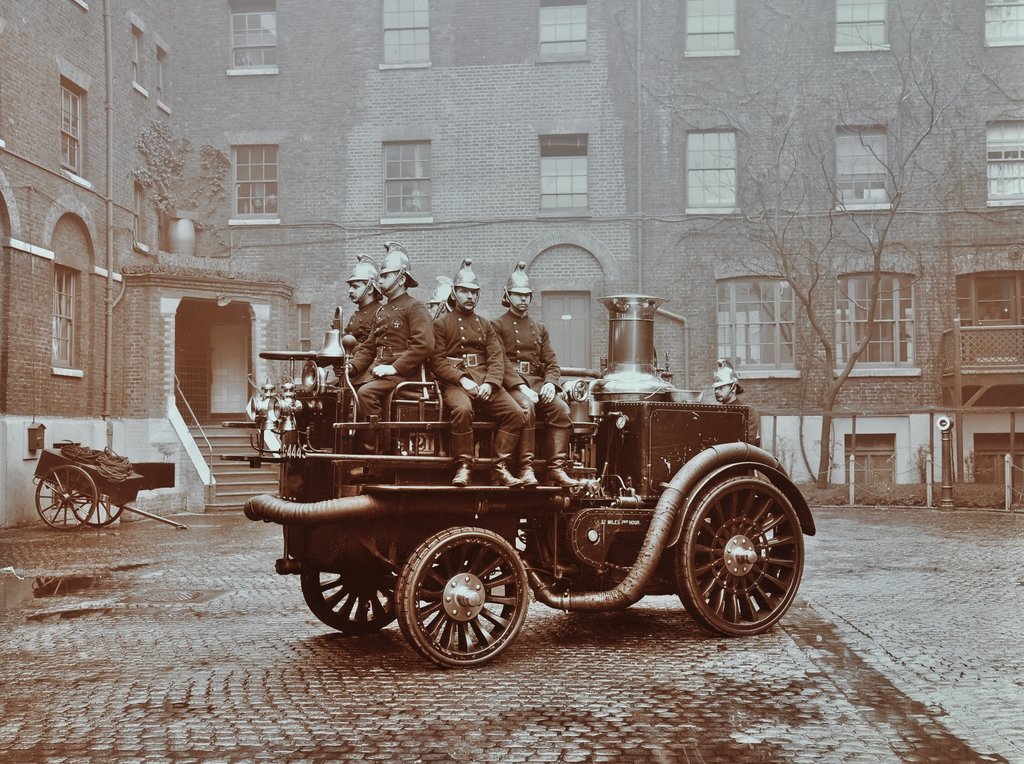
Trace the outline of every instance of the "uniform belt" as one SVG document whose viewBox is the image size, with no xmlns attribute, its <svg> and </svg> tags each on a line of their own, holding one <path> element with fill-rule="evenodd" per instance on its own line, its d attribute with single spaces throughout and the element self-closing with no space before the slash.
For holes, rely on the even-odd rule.
<svg viewBox="0 0 1024 764">
<path fill-rule="evenodd" d="M 378 345 L 377 348 L 376 357 L 383 358 L 393 357 L 404 351 L 405 347 L 395 347 L 384 345 Z"/>
<path fill-rule="evenodd" d="M 462 356 L 448 357 L 448 360 L 454 363 L 461 363 L 466 367 L 475 367 L 482 364 L 478 353 L 467 353 Z"/>
<path fill-rule="evenodd" d="M 518 371 L 523 374 L 527 374 L 528 375 L 533 374 L 534 364 L 529 361 L 517 361 L 516 363 Z"/>
</svg>

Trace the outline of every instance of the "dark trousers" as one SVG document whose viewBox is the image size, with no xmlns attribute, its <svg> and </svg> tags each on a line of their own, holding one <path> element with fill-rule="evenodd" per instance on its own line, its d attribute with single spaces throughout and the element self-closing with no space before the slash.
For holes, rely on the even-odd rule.
<svg viewBox="0 0 1024 764">
<path fill-rule="evenodd" d="M 518 388 L 514 388 L 510 394 L 527 415 L 526 427 L 533 427 L 537 421 L 554 428 L 567 429 L 572 427 L 569 407 L 565 400 L 556 395 L 550 403 L 540 401 L 534 403 Z M 535 391 L 539 393 L 539 388 Z"/>
<path fill-rule="evenodd" d="M 502 387 L 495 388 L 489 400 L 481 400 L 473 398 L 460 386 L 445 386 L 443 394 L 446 407 L 450 416 L 453 434 L 464 434 L 472 432 L 474 408 L 490 419 L 496 422 L 499 430 L 516 435 L 523 429 L 525 421 L 525 413 L 512 397 Z"/>
</svg>

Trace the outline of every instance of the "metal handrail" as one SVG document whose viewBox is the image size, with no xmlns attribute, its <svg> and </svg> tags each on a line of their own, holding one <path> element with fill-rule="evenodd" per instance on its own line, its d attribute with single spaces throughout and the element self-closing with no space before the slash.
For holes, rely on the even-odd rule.
<svg viewBox="0 0 1024 764">
<path fill-rule="evenodd" d="M 211 470 L 211 477 L 214 460 L 214 451 L 210 442 L 207 437 L 203 428 L 194 412 L 181 388 L 179 379 L 175 373 L 174 378 L 175 388 L 179 398 L 184 404 L 195 426 L 198 430 L 207 448 L 209 455 L 209 459 L 207 465 Z"/>
</svg>

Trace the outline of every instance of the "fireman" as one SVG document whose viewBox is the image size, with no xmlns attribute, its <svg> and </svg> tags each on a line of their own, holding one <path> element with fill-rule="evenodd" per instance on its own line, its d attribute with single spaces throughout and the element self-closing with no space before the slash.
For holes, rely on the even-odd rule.
<svg viewBox="0 0 1024 764">
<path fill-rule="evenodd" d="M 418 379 L 420 366 L 428 362 L 435 347 L 432 320 L 424 304 L 409 295 L 407 289 L 419 286 L 411 272 L 411 264 L 408 255 L 400 245 L 389 242 L 384 245 L 387 251 L 379 272 L 379 290 L 388 301 L 376 311 L 372 329 L 365 341 L 357 347 L 351 359 L 349 373 L 353 379 L 358 379 L 365 372 L 369 372 L 371 378 L 357 390 L 357 397 L 360 416 L 364 419 L 381 414 L 384 400 L 400 382 Z M 362 452 L 373 453 L 372 440 L 365 436 L 366 431 L 359 431 L 358 443 Z"/>
<path fill-rule="evenodd" d="M 719 358 L 714 376 L 713 385 L 716 401 L 721 404 L 745 406 L 748 410 L 748 421 L 747 442 L 756 445 L 760 445 L 760 418 L 758 413 L 754 408 L 739 400 L 739 396 L 744 392 L 739 380 L 737 373 L 729 360 Z"/>
<path fill-rule="evenodd" d="M 432 364 L 435 377 L 441 383 L 445 404 L 450 413 L 452 450 L 457 466 L 452 485 L 462 488 L 470 483 L 473 462 L 474 442 L 472 425 L 474 408 L 478 408 L 495 420 L 498 428 L 494 436 L 492 470 L 495 481 L 507 487 L 518 487 L 523 484 L 508 469 L 526 417 L 521 408 L 502 386 L 505 364 L 501 344 L 490 323 L 475 312 L 480 293 L 480 287 L 470 259 L 464 259 L 452 286 L 453 310 L 434 319 L 435 351 Z"/>
<path fill-rule="evenodd" d="M 509 276 L 501 302 L 509 311 L 491 323 L 503 345 L 507 361 L 505 386 L 526 414 L 526 423 L 519 441 L 518 458 L 519 478 L 527 485 L 537 485 L 532 465 L 536 450 L 535 426 L 538 419 L 546 425 L 547 478 L 561 487 L 576 487 L 580 483 L 565 472 L 567 453 L 572 427 L 568 404 L 557 393 L 557 384 L 560 378 L 560 368 L 545 326 L 528 316 L 533 294 L 524 262 L 519 262 Z"/>
<path fill-rule="evenodd" d="M 358 345 L 365 342 L 373 328 L 376 314 L 381 306 L 382 294 L 379 287 L 377 266 L 367 254 L 357 254 L 357 260 L 346 283 L 348 284 L 348 297 L 357 307 L 344 328 L 344 334 L 351 335 L 356 339 Z M 368 368 L 357 378 L 350 380 L 356 386 L 364 384 L 372 378 Z"/>
</svg>

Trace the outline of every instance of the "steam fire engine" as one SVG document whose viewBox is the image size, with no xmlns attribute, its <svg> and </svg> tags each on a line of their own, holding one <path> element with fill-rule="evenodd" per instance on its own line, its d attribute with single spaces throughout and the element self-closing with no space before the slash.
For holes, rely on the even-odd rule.
<svg viewBox="0 0 1024 764">
<path fill-rule="evenodd" d="M 319 352 L 263 351 L 259 357 L 283 364 L 283 383 L 267 383 L 249 403 L 254 453 L 245 457 L 253 467 L 269 461 L 280 464 L 279 491 L 251 498 L 244 509 L 249 519 L 277 523 L 283 527 L 284 555 L 275 563 L 278 574 L 297 574 L 306 604 L 320 621 L 346 635 L 372 635 L 396 620 L 414 651 L 441 667 L 481 666 L 505 652 L 522 630 L 531 599 L 563 611 L 604 611 L 627 608 L 647 595 L 676 594 L 693 619 L 711 633 L 733 636 L 761 634 L 779 622 L 794 601 L 804 565 L 803 535 L 813 535 L 816 527 L 806 502 L 775 456 L 746 442 L 748 408 L 700 403 L 701 393 L 674 388 L 656 368 L 653 321 L 662 299 L 637 293 L 601 298 L 609 316 L 608 360 L 602 373 L 579 370 L 564 375 L 562 387 L 574 417 L 570 472 L 581 484 L 571 488 L 544 485 L 544 460 L 534 463 L 541 486 L 525 489 L 486 484 L 493 424 L 475 422 L 477 457 L 471 486 L 452 487 L 449 426 L 437 385 L 427 377 L 400 385 L 380 416 L 361 421 L 344 369 L 355 339 L 340 336 L 340 311 Z M 352 443 L 359 431 L 370 431 L 378 446 L 373 454 L 357 453 Z"/>
</svg>

